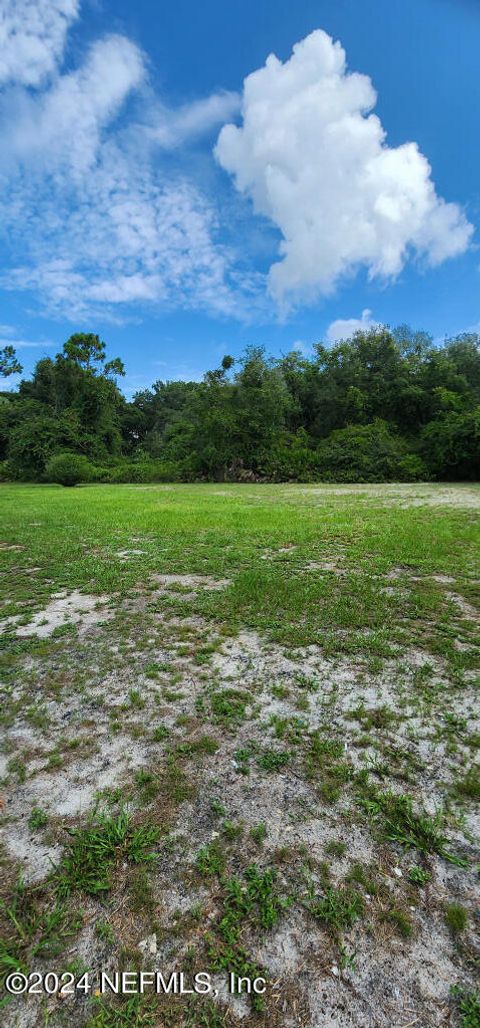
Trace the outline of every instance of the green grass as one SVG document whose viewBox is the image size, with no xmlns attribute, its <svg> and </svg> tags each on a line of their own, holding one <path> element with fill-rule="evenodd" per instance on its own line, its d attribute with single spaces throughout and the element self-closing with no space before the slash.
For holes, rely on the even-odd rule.
<svg viewBox="0 0 480 1028">
<path fill-rule="evenodd" d="M 475 625 L 445 595 L 451 590 L 479 609 L 480 591 L 475 580 L 480 534 L 476 512 L 458 506 L 435 506 L 439 486 L 401 487 L 399 502 L 394 487 L 188 486 L 1 486 L 2 538 L 23 550 L 0 549 L 5 595 L 2 616 L 18 615 L 24 625 L 62 589 L 103 596 L 112 619 L 90 634 L 64 625 L 51 638 L 17 637 L 13 626 L 0 639 L 0 672 L 7 688 L 0 724 L 15 731 L 3 749 L 6 795 L 24 796 L 21 817 L 14 819 L 15 800 L 1 814 L 7 833 L 28 830 L 31 847 L 64 846 L 56 868 L 40 885 L 4 887 L 0 962 L 4 972 L 62 952 L 96 911 L 98 949 L 114 951 L 121 966 L 137 966 L 137 941 L 155 931 L 165 951 L 180 954 L 185 966 L 268 978 L 266 933 L 280 929 L 292 903 L 308 925 L 308 951 L 334 947 L 339 968 L 364 968 L 365 940 L 385 921 L 380 937 L 416 935 L 445 922 L 453 935 L 463 932 L 466 911 L 455 902 L 471 895 L 477 859 L 469 828 L 478 794 L 479 733 L 472 728 L 474 675 L 480 661 Z M 90 1005 L 84 1017 L 93 1028 L 179 1024 L 179 1012 L 166 1002 L 160 1011 L 146 999 Z M 93 785 L 93 799 L 108 809 L 85 820 L 60 816 L 48 792 L 58 777 Z M 159 588 L 154 576 L 172 573 L 229 579 L 223 589 Z M 215 1028 L 225 1020 L 221 1006 L 182 1003 L 182 1024 Z M 163 889 L 181 893 L 193 886 L 191 910 L 165 921 Z M 433 853 L 463 869 L 449 895 L 436 889 L 438 869 Z M 478 997 L 463 992 L 456 1009 L 467 1028 L 478 1025 Z M 107 787 L 95 793 L 104 746 L 113 746 Z M 458 965 L 469 969 L 469 930 L 454 943 Z M 276 1023 L 278 993 L 266 1001 L 265 1023 Z M 403 859 L 399 850 L 410 850 L 401 877 L 392 877 L 391 868 Z M 7 883 L 15 880 L 14 859 L 5 865 Z M 351 929 L 356 941 L 345 949 L 341 936 Z M 142 551 L 125 560 L 117 555 L 124 549 Z M 256 661 L 256 631 L 262 639 L 261 659 Z M 459 838 L 457 855 L 449 839 Z"/>
<path fill-rule="evenodd" d="M 430 571 L 459 574 L 468 567 L 478 545 L 479 527 L 459 510 L 425 506 L 384 508 L 380 494 L 342 489 L 288 486 L 229 486 L 220 494 L 214 485 L 164 487 L 86 486 L 70 490 L 51 486 L 1 485 L 3 536 L 8 543 L 25 546 L 25 552 L 5 551 L 0 555 L 5 567 L 21 565 L 10 591 L 11 604 L 28 598 L 41 608 L 48 594 L 63 587 L 110 594 L 118 590 L 125 595 L 151 572 L 197 573 L 232 578 L 232 586 L 221 593 L 202 594 L 194 601 L 175 601 L 208 613 L 215 611 L 223 621 L 247 623 L 291 644 L 324 641 L 341 649 L 342 641 L 334 631 L 340 628 L 362 633 L 367 627 L 373 634 L 356 638 L 355 647 L 380 652 L 388 648 L 388 636 L 398 631 L 399 617 L 406 617 L 413 633 L 419 620 L 441 610 L 441 591 L 427 582 L 409 583 L 404 598 L 382 593 L 373 577 L 401 564 L 423 573 Z M 340 580 L 332 573 L 296 572 L 299 565 L 324 554 L 338 554 L 347 578 Z M 132 537 L 141 538 L 143 552 L 124 562 L 118 552 L 131 546 Z M 274 555 L 288 535 L 293 547 L 289 553 Z M 274 560 L 258 561 L 262 548 L 273 550 Z M 40 568 L 33 576 L 29 571 L 29 565 Z M 381 490 L 388 497 L 391 486 Z M 22 520 L 16 516 L 21 506 Z"/>
<path fill-rule="evenodd" d="M 359 800 L 365 811 L 377 822 L 385 839 L 398 844 L 406 849 L 415 848 L 422 853 L 437 853 L 450 862 L 463 867 L 465 861 L 451 852 L 448 847 L 448 839 L 443 830 L 444 820 L 442 813 L 433 816 L 415 812 L 412 798 L 407 795 L 397 794 L 390 791 L 383 792 L 370 788 Z"/>
<path fill-rule="evenodd" d="M 324 896 L 311 902 L 309 908 L 314 917 L 323 924 L 335 935 L 350 927 L 357 920 L 362 917 L 364 910 L 364 900 L 358 891 L 348 886 L 339 888 L 327 886 Z"/>
<path fill-rule="evenodd" d="M 456 935 L 464 931 L 468 922 L 468 917 L 466 909 L 456 902 L 451 902 L 446 905 L 445 910 L 445 922 L 452 934 Z"/>
<path fill-rule="evenodd" d="M 453 791 L 458 798 L 480 801 L 480 766 L 472 766 L 464 777 L 458 780 L 454 786 Z"/>
<path fill-rule="evenodd" d="M 90 895 L 96 895 L 108 892 L 112 887 L 112 878 L 116 864 L 123 860 L 136 864 L 144 862 L 151 863 L 156 860 L 155 847 L 159 834 L 158 828 L 146 825 L 133 826 L 127 813 L 123 812 L 116 817 L 100 813 L 95 815 L 87 825 L 74 829 L 70 832 L 71 840 L 55 873 L 57 894 L 62 898 L 78 890 Z"/>
<path fill-rule="evenodd" d="M 463 988 L 460 986 L 454 986 L 451 991 L 452 996 L 455 1000 L 460 1019 L 459 1023 L 461 1028 L 480 1028 L 480 992 Z"/>
</svg>

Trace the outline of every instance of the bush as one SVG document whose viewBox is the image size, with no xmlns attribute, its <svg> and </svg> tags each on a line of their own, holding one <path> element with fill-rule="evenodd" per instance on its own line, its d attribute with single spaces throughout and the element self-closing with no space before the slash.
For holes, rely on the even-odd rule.
<svg viewBox="0 0 480 1028">
<path fill-rule="evenodd" d="M 423 461 L 417 456 L 408 452 L 408 447 L 403 439 L 391 433 L 387 424 L 381 420 L 376 420 L 372 423 L 365 425 L 353 425 L 335 431 L 319 443 L 317 454 L 319 477 L 322 481 L 347 482 L 418 481 L 428 477 Z"/>
<path fill-rule="evenodd" d="M 291 481 L 312 481 L 319 477 L 316 465 L 317 458 L 315 451 L 310 448 L 307 433 L 302 427 L 295 433 L 282 433 L 272 444 L 268 450 L 259 454 L 258 465 L 261 475 L 274 482 Z"/>
<path fill-rule="evenodd" d="M 459 480 L 472 479 L 477 481 L 480 476 L 480 405 L 467 413 L 448 412 L 439 418 L 428 423 L 422 432 L 421 447 L 425 460 L 433 476 L 440 479 Z"/>
<path fill-rule="evenodd" d="M 71 487 L 81 482 L 87 482 L 92 480 L 92 469 L 90 464 L 85 456 L 71 452 L 65 451 L 55 454 L 48 462 L 45 469 L 45 477 L 47 481 L 60 484 L 66 487 Z"/>
<path fill-rule="evenodd" d="M 106 471 L 106 475 L 102 480 L 113 484 L 132 483 L 175 482 L 180 480 L 179 470 L 175 462 L 171 461 L 149 460 L 141 461 L 126 461 Z"/>
</svg>

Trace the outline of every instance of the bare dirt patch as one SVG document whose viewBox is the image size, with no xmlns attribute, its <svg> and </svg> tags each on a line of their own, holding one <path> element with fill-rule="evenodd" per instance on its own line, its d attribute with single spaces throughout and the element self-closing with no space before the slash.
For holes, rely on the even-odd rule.
<svg viewBox="0 0 480 1028">
<path fill-rule="evenodd" d="M 227 588 L 231 583 L 229 579 L 216 579 L 210 576 L 191 574 L 158 574 L 153 576 L 153 580 L 159 587 L 159 592 L 169 593 L 168 591 L 177 586 L 183 587 L 190 590 L 190 595 L 195 595 L 200 591 L 218 591 Z"/>
<path fill-rule="evenodd" d="M 110 598 L 106 596 L 92 596 L 76 590 L 69 592 L 63 591 L 53 595 L 48 605 L 42 610 L 34 614 L 30 622 L 26 625 L 17 626 L 14 633 L 20 637 L 26 637 L 34 635 L 40 638 L 48 638 L 57 628 L 69 625 L 77 625 L 81 635 L 101 623 L 113 617 L 113 612 L 106 608 Z M 4 627 L 19 620 L 18 615 L 3 621 Z"/>
</svg>

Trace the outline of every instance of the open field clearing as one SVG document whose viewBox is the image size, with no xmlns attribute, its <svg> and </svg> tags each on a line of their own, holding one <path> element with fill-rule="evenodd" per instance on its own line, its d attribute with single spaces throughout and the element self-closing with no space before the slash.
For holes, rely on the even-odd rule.
<svg viewBox="0 0 480 1028">
<path fill-rule="evenodd" d="M 480 909 L 479 871 L 480 723 L 478 696 L 480 657 L 480 488 L 474 485 L 280 486 L 2 486 L 1 743 L 1 971 L 67 971 L 76 979 L 114 970 L 183 972 L 189 988 L 196 972 L 209 972 L 216 995 L 94 995 L 95 988 L 74 994 L 4 997 L 1 1018 L 5 1026 L 246 1026 L 393 1028 L 479 1025 Z M 265 995 L 231 995 L 227 987 L 228 973 L 267 980 Z"/>
</svg>

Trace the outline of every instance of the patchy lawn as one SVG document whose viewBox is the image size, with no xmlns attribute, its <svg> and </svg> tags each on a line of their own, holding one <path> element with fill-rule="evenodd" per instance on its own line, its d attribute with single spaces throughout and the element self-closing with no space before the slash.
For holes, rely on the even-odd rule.
<svg viewBox="0 0 480 1028">
<path fill-rule="evenodd" d="M 480 794 L 479 632 L 480 610 L 479 529 L 480 487 L 447 485 L 323 486 L 222 486 L 0 486 L 2 590 L 0 749 L 2 852 L 0 973 L 54 971 L 93 987 L 60 993 L 49 978 L 49 992 L 2 999 L 2 1023 L 8 1027 L 153 1025 L 178 1026 L 408 1026 L 480 1026 L 480 999 L 474 988 L 480 961 L 478 814 Z M 185 989 L 200 971 L 211 975 L 210 993 L 175 995 L 94 995 L 101 972 L 183 972 Z M 229 991 L 229 975 L 266 980 L 266 992 L 237 995 Z"/>
</svg>

